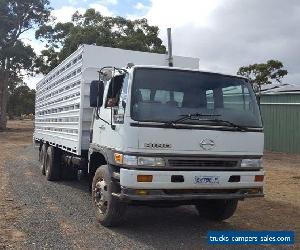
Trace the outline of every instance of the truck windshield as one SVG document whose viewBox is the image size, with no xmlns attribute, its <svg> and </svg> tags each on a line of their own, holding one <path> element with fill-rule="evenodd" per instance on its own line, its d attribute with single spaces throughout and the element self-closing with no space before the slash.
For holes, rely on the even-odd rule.
<svg viewBox="0 0 300 250">
<path fill-rule="evenodd" d="M 132 119 L 138 121 L 158 122 L 169 123 L 176 120 L 181 124 L 198 124 L 210 126 L 234 124 L 239 126 L 257 128 L 262 127 L 261 117 L 254 93 L 249 83 L 241 78 L 212 73 L 199 72 L 184 70 L 149 68 L 137 68 L 134 73 L 134 77 L 132 89 L 132 105 L 131 107 Z M 184 119 L 179 119 L 182 117 L 188 117 Z"/>
</svg>

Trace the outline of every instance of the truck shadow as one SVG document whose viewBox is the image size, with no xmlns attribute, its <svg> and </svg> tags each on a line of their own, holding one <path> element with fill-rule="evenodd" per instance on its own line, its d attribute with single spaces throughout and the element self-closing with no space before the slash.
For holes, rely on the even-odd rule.
<svg viewBox="0 0 300 250">
<path fill-rule="evenodd" d="M 181 248 L 188 249 L 199 249 L 208 247 L 207 242 L 207 232 L 210 230 L 236 230 L 237 228 L 229 222 L 212 222 L 198 216 L 197 211 L 191 206 L 182 206 L 175 208 L 155 208 L 140 206 L 130 206 L 123 223 L 118 227 L 109 229 L 117 234 L 148 247 L 152 247 L 156 249 L 177 249 Z M 101 229 L 101 225 L 96 226 Z"/>
<path fill-rule="evenodd" d="M 213 222 L 200 217 L 192 206 L 183 206 L 176 208 L 159 208 L 137 207 L 130 207 L 123 224 L 119 227 L 110 230 L 147 245 L 151 245 L 155 248 L 173 248 L 198 249 L 203 247 L 207 248 L 207 232 L 215 230 L 221 231 L 250 230 L 288 230 L 295 231 L 297 235 L 300 231 L 300 226 L 296 219 L 288 219 L 292 214 L 294 218 L 300 218 L 300 213 L 299 208 L 286 203 L 276 202 L 265 199 L 254 199 L 255 202 L 249 201 L 241 202 L 236 214 L 231 218 L 223 222 Z M 267 246 L 260 246 L 260 248 L 267 248 Z M 251 244 L 249 246 L 245 248 L 251 248 Z"/>
<path fill-rule="evenodd" d="M 80 180 L 61 180 L 58 182 L 57 183 L 58 185 L 69 186 L 67 187 L 78 189 L 78 190 L 87 194 L 91 194 L 91 192 L 89 188 L 89 184 L 87 179 L 82 179 Z"/>
</svg>

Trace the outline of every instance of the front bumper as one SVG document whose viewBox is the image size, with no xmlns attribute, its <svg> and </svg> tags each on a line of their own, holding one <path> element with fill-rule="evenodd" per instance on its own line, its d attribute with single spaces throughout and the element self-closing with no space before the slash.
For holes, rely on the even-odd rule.
<svg viewBox="0 0 300 250">
<path fill-rule="evenodd" d="M 140 190 L 130 189 L 122 189 L 121 193 L 115 196 L 124 201 L 168 201 L 172 202 L 189 201 L 188 203 L 193 203 L 193 201 L 207 199 L 237 199 L 241 200 L 247 198 L 264 197 L 263 188 L 250 188 L 252 189 L 226 190 L 227 189 L 222 190 L 179 190 L 176 192 L 178 190 L 142 190 L 147 193 L 140 195 L 136 192 Z M 181 191 L 186 191 L 182 193 Z"/>
<path fill-rule="evenodd" d="M 255 182 L 255 175 L 264 175 L 264 170 L 256 171 L 172 171 L 142 170 L 137 170 L 120 168 L 120 185 L 123 187 L 137 189 L 208 189 L 206 188 L 212 189 L 245 188 L 262 187 L 264 182 Z M 213 176 L 218 177 L 219 182 L 214 184 L 206 183 L 198 184 L 200 183 L 195 183 L 195 176 Z M 152 182 L 137 182 L 137 175 L 152 175 L 153 177 Z M 183 176 L 183 182 L 171 182 L 172 176 L 179 176 L 177 175 Z M 231 176 L 240 176 L 240 182 L 229 182 Z"/>
<path fill-rule="evenodd" d="M 146 170 L 141 170 L 123 169 L 120 169 L 120 177 L 121 193 L 118 195 L 120 199 L 125 200 L 148 201 L 178 201 L 208 199 L 242 199 L 252 197 L 260 197 L 264 196 L 263 191 L 263 186 L 264 182 L 259 182 L 255 181 L 255 175 L 264 175 L 264 171 L 261 170 L 257 171 L 168 171 Z M 200 176 L 213 176 L 218 178 L 218 183 L 196 183 L 195 178 Z M 152 182 L 137 182 L 137 175 L 152 175 L 153 177 Z M 172 176 L 182 176 L 183 182 L 172 182 Z M 231 182 L 232 176 L 239 176 L 239 181 Z M 143 194 L 139 193 L 141 189 Z"/>
</svg>

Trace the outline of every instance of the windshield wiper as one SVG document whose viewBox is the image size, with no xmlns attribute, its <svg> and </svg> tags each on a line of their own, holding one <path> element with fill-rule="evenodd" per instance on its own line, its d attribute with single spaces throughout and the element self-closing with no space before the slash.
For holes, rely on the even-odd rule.
<svg viewBox="0 0 300 250">
<path fill-rule="evenodd" d="M 187 114 L 181 115 L 179 116 L 183 116 L 182 117 L 172 121 L 167 122 L 166 125 L 173 126 L 177 123 L 180 122 L 190 119 L 191 120 L 201 120 L 198 118 L 203 117 L 209 117 L 222 116 L 219 114 L 207 114 L 197 113 L 193 113 L 191 114 Z"/>
<path fill-rule="evenodd" d="M 220 119 L 201 119 L 201 121 L 204 121 L 215 122 L 219 125 L 224 124 L 226 124 L 239 130 L 240 131 L 247 131 L 248 129 L 247 127 L 239 125 L 229 121 Z"/>
<path fill-rule="evenodd" d="M 182 117 L 176 120 L 172 121 L 166 123 L 167 126 L 173 126 L 179 122 L 181 122 L 189 119 L 192 120 L 204 121 L 213 122 L 217 123 L 218 125 L 222 124 L 226 124 L 239 130 L 240 131 L 247 131 L 248 129 L 247 127 L 239 125 L 229 121 L 220 119 L 200 119 L 203 117 L 211 117 L 222 116 L 219 114 L 208 114 L 196 113 L 192 113 L 194 114 L 190 114 L 180 115 L 184 117 Z"/>
</svg>

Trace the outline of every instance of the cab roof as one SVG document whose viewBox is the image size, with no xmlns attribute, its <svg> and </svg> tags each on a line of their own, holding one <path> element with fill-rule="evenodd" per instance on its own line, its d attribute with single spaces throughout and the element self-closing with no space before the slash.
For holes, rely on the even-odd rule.
<svg viewBox="0 0 300 250">
<path fill-rule="evenodd" d="M 200 70 L 196 69 L 185 68 L 179 67 L 159 66 L 153 65 L 134 65 L 131 69 L 145 68 L 158 69 L 174 70 L 185 71 L 197 72 L 211 74 L 223 76 L 238 78 L 245 80 L 249 80 L 247 78 L 242 76 L 236 75 L 226 74 L 217 72 L 207 71 Z"/>
</svg>

